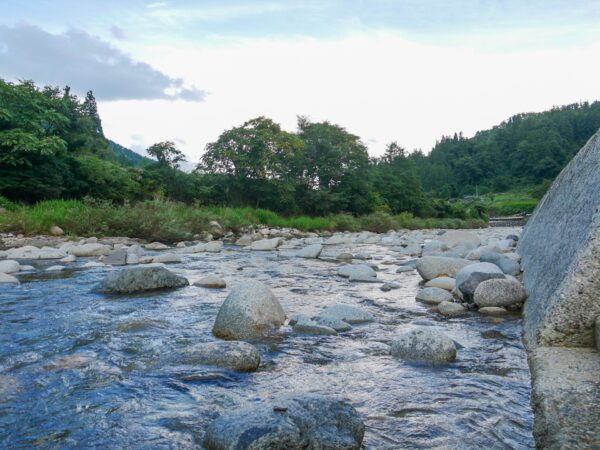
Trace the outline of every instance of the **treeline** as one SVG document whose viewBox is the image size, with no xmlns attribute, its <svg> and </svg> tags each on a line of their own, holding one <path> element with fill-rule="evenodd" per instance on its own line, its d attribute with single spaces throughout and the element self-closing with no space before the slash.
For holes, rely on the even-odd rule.
<svg viewBox="0 0 600 450">
<path fill-rule="evenodd" d="M 419 151 L 411 154 L 411 159 L 415 164 L 424 189 L 429 195 L 444 198 L 528 188 L 534 188 L 537 195 L 542 194 L 562 169 L 585 143 L 600 127 L 600 102 L 571 104 L 540 113 L 518 114 L 490 130 L 478 132 L 474 137 L 468 139 L 459 134 L 442 138 L 427 156 Z"/>
<path fill-rule="evenodd" d="M 409 154 L 395 142 L 390 143 L 382 157 L 372 158 L 360 138 L 337 125 L 327 122 L 314 122 L 299 116 L 297 132 L 287 132 L 269 118 L 258 117 L 222 133 L 216 141 L 207 145 L 200 163 L 192 174 L 178 169 L 185 156 L 169 141 L 154 144 L 146 150 L 153 159 L 145 158 L 105 138 L 93 93 L 89 91 L 84 99 L 77 98 L 68 88 L 38 87 L 32 82 L 9 83 L 0 79 L 0 195 L 14 201 L 31 204 L 42 200 L 92 198 L 122 204 L 160 198 L 196 205 L 265 208 L 286 215 L 322 216 L 346 212 L 356 216 L 377 212 L 396 214 L 406 212 L 423 217 L 482 218 L 486 209 L 479 203 L 447 202 L 449 198 L 476 193 L 499 192 L 516 187 L 545 187 L 600 125 L 600 104 L 574 104 L 544 113 L 519 115 L 468 140 L 459 135 L 443 138 L 427 156 L 420 152 Z"/>
</svg>

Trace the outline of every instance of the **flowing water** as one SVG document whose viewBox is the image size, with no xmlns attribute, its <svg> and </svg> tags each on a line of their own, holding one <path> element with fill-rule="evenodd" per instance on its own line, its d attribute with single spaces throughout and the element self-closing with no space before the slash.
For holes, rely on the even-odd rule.
<svg viewBox="0 0 600 450">
<path fill-rule="evenodd" d="M 529 371 L 522 342 L 520 316 L 497 319 L 474 314 L 448 320 L 414 299 L 421 278 L 414 272 L 395 274 L 397 265 L 380 265 L 379 279 L 399 282 L 402 288 L 382 293 L 378 284 L 352 283 L 336 275 L 338 263 L 294 258 L 284 252 L 251 252 L 228 246 L 221 254 L 185 255 L 183 263 L 168 266 L 192 282 L 207 274 L 224 276 L 228 289 L 212 290 L 196 287 L 132 296 L 110 297 L 92 292 L 110 269 L 81 269 L 85 257 L 70 265 L 66 271 L 50 275 L 39 271 L 22 278 L 20 287 L 0 287 L 0 448 L 127 448 L 132 449 L 201 448 L 204 427 L 219 413 L 290 391 L 308 391 L 346 398 L 359 410 L 366 424 L 365 449 L 429 448 L 458 449 L 533 448 Z M 377 320 L 336 336 L 294 335 L 288 327 L 281 339 L 257 344 L 263 358 L 258 372 L 246 374 L 213 367 L 182 365 L 178 356 L 193 344 L 215 340 L 210 331 L 219 308 L 232 284 L 251 277 L 269 285 L 288 314 L 316 314 L 322 307 L 339 302 L 359 306 L 373 313 Z M 386 354 L 393 335 L 416 325 L 440 327 L 460 345 L 456 363 L 435 366 L 403 362 Z M 371 245 L 352 246 L 351 250 L 372 253 L 376 263 L 395 254 L 387 248 Z M 33 262 L 39 269 L 56 263 Z M 332 255 L 344 249 L 338 247 L 326 249 Z"/>
</svg>

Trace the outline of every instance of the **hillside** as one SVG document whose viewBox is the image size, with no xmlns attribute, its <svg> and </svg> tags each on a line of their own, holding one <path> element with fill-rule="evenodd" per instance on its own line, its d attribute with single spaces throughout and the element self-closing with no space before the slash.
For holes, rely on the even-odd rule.
<svg viewBox="0 0 600 450">
<path fill-rule="evenodd" d="M 110 148 L 114 151 L 117 157 L 117 161 L 124 166 L 141 167 L 145 165 L 151 164 L 155 162 L 155 161 L 147 157 L 141 155 L 109 139 L 108 140 L 108 144 Z"/>
</svg>

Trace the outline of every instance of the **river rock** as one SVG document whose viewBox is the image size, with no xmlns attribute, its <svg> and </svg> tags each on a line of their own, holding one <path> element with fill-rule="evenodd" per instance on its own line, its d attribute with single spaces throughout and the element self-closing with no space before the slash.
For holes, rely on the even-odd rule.
<svg viewBox="0 0 600 450">
<path fill-rule="evenodd" d="M 60 227 L 56 225 L 55 225 L 51 227 L 49 231 L 52 236 L 61 236 L 65 234 L 63 229 Z"/>
<path fill-rule="evenodd" d="M 133 253 L 128 253 L 126 257 L 126 264 L 129 265 L 139 264 L 140 260 L 140 258 L 137 254 Z"/>
<path fill-rule="evenodd" d="M 181 263 L 182 261 L 180 256 L 173 253 L 163 253 L 153 257 L 153 262 L 156 263 Z"/>
<path fill-rule="evenodd" d="M 213 236 L 218 238 L 223 236 L 224 232 L 223 228 L 220 223 L 215 220 L 211 220 L 209 223 L 210 228 L 210 232 Z"/>
<path fill-rule="evenodd" d="M 128 268 L 108 274 L 99 286 L 98 291 L 103 293 L 112 294 L 126 294 L 161 289 L 167 289 L 183 287 L 189 284 L 187 279 L 177 275 L 163 267 L 138 267 L 136 268 Z"/>
<path fill-rule="evenodd" d="M 74 246 L 69 249 L 68 253 L 73 255 L 77 257 L 84 257 L 99 256 L 108 255 L 111 251 L 109 246 L 98 243 L 86 243 L 86 244 Z"/>
<path fill-rule="evenodd" d="M 363 281 L 361 280 L 372 281 L 376 281 L 377 274 L 371 267 L 365 264 L 349 264 L 341 267 L 338 271 L 338 275 L 352 280 Z"/>
<path fill-rule="evenodd" d="M 0 272 L 0 284 L 19 284 L 19 280 L 15 277 L 9 274 Z"/>
<path fill-rule="evenodd" d="M 356 409 L 343 401 L 316 394 L 296 394 L 282 396 L 269 401 L 227 411 L 209 424 L 206 430 L 203 446 L 208 450 L 258 449 L 289 450 L 312 449 L 329 449 L 360 450 L 364 435 L 365 427 Z"/>
<path fill-rule="evenodd" d="M 460 270 L 469 265 L 475 263 L 472 261 L 463 259 L 437 256 L 426 256 L 419 259 L 416 264 L 416 268 L 420 275 L 425 280 L 430 280 L 442 276 L 446 276 L 456 278 L 456 276 Z"/>
<path fill-rule="evenodd" d="M 149 244 L 145 244 L 144 247 L 149 250 L 165 250 L 170 248 L 170 247 L 162 243 L 158 242 L 153 242 Z"/>
<path fill-rule="evenodd" d="M 311 244 L 313 245 L 309 245 L 298 251 L 297 255 L 298 257 L 307 258 L 318 258 L 321 253 L 324 247 L 320 244 Z"/>
<path fill-rule="evenodd" d="M 421 361 L 444 362 L 451 362 L 455 360 L 456 356 L 456 347 L 453 340 L 440 331 L 430 327 L 419 327 L 406 332 L 393 340 L 391 346 L 391 355 L 406 360 Z"/>
<path fill-rule="evenodd" d="M 497 265 L 505 274 L 514 276 L 520 274 L 520 266 L 519 262 L 514 259 L 498 253 L 492 252 L 486 252 L 481 255 L 480 260 L 482 262 L 488 262 Z"/>
<path fill-rule="evenodd" d="M 264 239 L 252 242 L 250 249 L 256 251 L 267 251 L 276 250 L 281 243 L 281 238 L 276 238 L 268 239 Z"/>
<path fill-rule="evenodd" d="M 344 235 L 340 234 L 335 234 L 325 241 L 322 243 L 325 245 L 333 245 L 350 244 L 351 242 L 351 237 L 349 236 Z"/>
<path fill-rule="evenodd" d="M 417 292 L 415 299 L 425 303 L 430 304 L 436 305 L 441 303 L 445 301 L 449 302 L 453 300 L 453 297 L 451 293 L 444 289 L 436 287 L 425 287 Z"/>
<path fill-rule="evenodd" d="M 214 342 L 198 344 L 188 348 L 182 358 L 184 364 L 193 364 L 212 365 L 231 369 L 242 372 L 252 372 L 256 371 L 260 363 L 260 354 L 255 346 L 242 341 L 236 341 L 224 342 Z"/>
<path fill-rule="evenodd" d="M 0 261 L 0 273 L 11 274 L 11 273 L 15 273 L 20 271 L 20 265 L 17 261 L 11 260 L 2 260 L 4 261 Z"/>
<path fill-rule="evenodd" d="M 460 315 L 465 313 L 466 311 L 465 307 L 458 303 L 448 301 L 444 301 L 436 306 L 439 313 L 445 316 L 455 316 Z"/>
<path fill-rule="evenodd" d="M 297 333 L 311 334 L 322 335 L 337 335 L 337 331 L 329 326 L 324 325 L 312 320 L 307 316 L 302 314 L 297 316 L 295 324 L 293 326 L 293 331 Z"/>
<path fill-rule="evenodd" d="M 66 263 L 70 263 L 76 261 L 77 258 L 73 255 L 68 255 L 63 258 L 60 259 L 60 262 Z"/>
<path fill-rule="evenodd" d="M 54 265 L 45 269 L 46 272 L 59 272 L 64 270 L 65 268 L 65 266 L 59 265 Z"/>
<path fill-rule="evenodd" d="M 7 259 L 39 259 L 40 249 L 34 246 L 24 246 L 22 247 L 9 249 L 7 252 Z"/>
<path fill-rule="evenodd" d="M 452 291 L 455 287 L 456 283 L 456 279 L 449 277 L 437 277 L 425 283 L 424 287 L 435 287 L 443 289 L 448 291 Z"/>
<path fill-rule="evenodd" d="M 51 247 L 43 246 L 39 252 L 38 259 L 44 260 L 55 259 L 61 259 L 67 256 L 66 252 L 62 250 Z"/>
<path fill-rule="evenodd" d="M 224 245 L 223 241 L 211 241 L 203 245 L 204 246 L 203 251 L 211 253 L 217 253 L 221 252 L 224 246 Z"/>
<path fill-rule="evenodd" d="M 252 236 L 248 234 L 244 234 L 236 241 L 236 245 L 241 246 L 247 246 L 251 245 L 253 241 Z"/>
<path fill-rule="evenodd" d="M 195 282 L 193 285 L 208 288 L 226 288 L 226 281 L 221 278 L 214 276 L 206 276 Z"/>
<path fill-rule="evenodd" d="M 374 319 L 373 315 L 367 311 L 353 306 L 342 304 L 336 304 L 327 307 L 318 314 L 317 321 L 321 318 L 331 318 L 341 320 L 350 324 L 359 324 L 373 321 Z"/>
<path fill-rule="evenodd" d="M 101 262 L 95 261 L 89 261 L 82 265 L 83 268 L 90 268 L 107 267 L 107 265 Z"/>
<path fill-rule="evenodd" d="M 493 316 L 499 316 L 507 314 L 508 312 L 505 308 L 501 307 L 483 307 L 478 309 L 478 312 L 482 314 Z"/>
<path fill-rule="evenodd" d="M 439 237 L 439 241 L 446 247 L 450 249 L 460 244 L 465 244 L 472 247 L 470 248 L 475 248 L 481 245 L 481 241 L 477 234 L 473 232 L 464 231 L 460 230 L 447 230 L 443 235 Z"/>
<path fill-rule="evenodd" d="M 456 278 L 456 288 L 467 302 L 471 303 L 477 286 L 482 282 L 486 280 L 499 278 L 504 280 L 505 276 L 499 267 L 490 263 L 483 263 L 478 263 L 472 264 L 461 269 Z"/>
<path fill-rule="evenodd" d="M 264 337 L 280 327 L 285 321 L 285 312 L 269 288 L 262 283 L 255 280 L 247 280 L 234 287 L 220 308 L 213 327 L 213 334 L 218 337 L 231 340 L 251 339 Z"/>
<path fill-rule="evenodd" d="M 103 262 L 114 266 L 127 265 L 127 260 L 128 254 L 127 249 L 123 248 L 115 250 L 108 255 L 104 258 Z"/>
<path fill-rule="evenodd" d="M 348 323 L 342 320 L 336 318 L 324 316 L 315 316 L 315 322 L 319 324 L 332 329 L 338 332 L 342 332 L 351 330 L 352 326 Z"/>
<path fill-rule="evenodd" d="M 128 255 L 135 255 L 139 257 L 137 258 L 144 256 L 145 252 L 143 248 L 139 245 L 138 244 L 134 244 L 127 248 L 127 251 Z"/>
<path fill-rule="evenodd" d="M 524 302 L 527 297 L 527 293 L 521 284 L 515 279 L 507 278 L 509 279 L 489 279 L 482 282 L 477 286 L 474 295 L 474 302 L 479 307 L 503 307 L 515 305 Z"/>
</svg>

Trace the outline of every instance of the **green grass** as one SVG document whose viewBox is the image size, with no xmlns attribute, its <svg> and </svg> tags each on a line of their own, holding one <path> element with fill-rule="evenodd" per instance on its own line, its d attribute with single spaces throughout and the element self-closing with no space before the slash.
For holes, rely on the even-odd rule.
<svg viewBox="0 0 600 450">
<path fill-rule="evenodd" d="M 524 191 L 517 191 L 498 194 L 489 194 L 485 196 L 484 203 L 489 212 L 490 216 L 506 216 L 524 213 L 532 213 L 539 201 L 530 192 Z"/>
<path fill-rule="evenodd" d="M 238 232 L 245 227 L 263 225 L 270 227 L 282 227 L 293 228 L 303 231 L 361 231 L 386 232 L 391 229 L 458 228 L 476 228 L 488 226 L 484 221 L 471 219 L 426 219 L 415 217 L 407 213 L 394 216 L 380 212 L 358 217 L 342 214 L 325 217 L 311 217 L 307 216 L 285 217 L 265 209 L 243 208 L 224 208 L 191 206 L 164 200 L 156 200 L 116 206 L 108 202 L 64 200 L 43 201 L 33 206 L 10 205 L 6 212 L 0 214 L 0 231 L 22 233 L 26 235 L 47 234 L 53 225 L 58 225 L 70 236 L 124 236 L 169 242 L 192 239 L 194 235 L 210 229 L 209 221 L 216 220 L 227 230 Z"/>
</svg>

